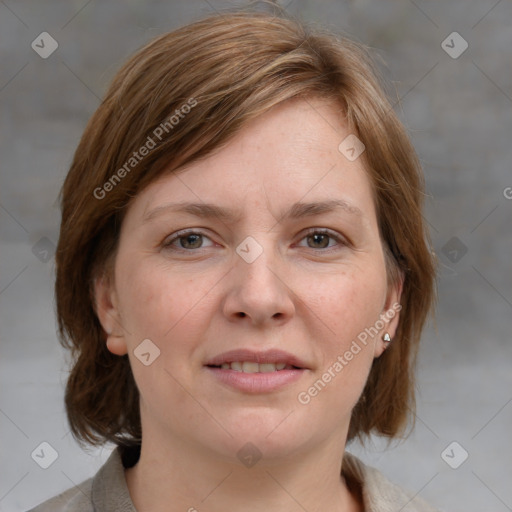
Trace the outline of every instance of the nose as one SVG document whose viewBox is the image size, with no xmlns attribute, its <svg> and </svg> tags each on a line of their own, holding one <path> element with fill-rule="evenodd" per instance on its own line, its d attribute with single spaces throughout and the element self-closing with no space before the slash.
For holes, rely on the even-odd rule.
<svg viewBox="0 0 512 512">
<path fill-rule="evenodd" d="M 273 326 L 287 322 L 294 314 L 295 310 L 294 299 L 295 295 L 289 284 L 289 272 L 285 272 L 286 266 L 277 252 L 271 249 L 267 244 L 262 253 L 250 264 L 237 254 L 234 255 L 233 269 L 227 274 L 228 284 L 228 289 L 223 306 L 224 315 L 232 322 L 238 322 L 242 321 L 257 326 Z"/>
</svg>

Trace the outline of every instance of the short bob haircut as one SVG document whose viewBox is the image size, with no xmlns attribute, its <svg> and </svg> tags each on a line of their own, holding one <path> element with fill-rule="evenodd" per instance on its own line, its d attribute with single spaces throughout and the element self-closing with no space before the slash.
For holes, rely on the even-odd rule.
<svg viewBox="0 0 512 512">
<path fill-rule="evenodd" d="M 363 442 L 372 432 L 388 438 L 388 442 L 403 435 L 415 411 L 414 372 L 420 335 L 435 300 L 435 261 L 422 215 L 424 180 L 418 159 L 404 129 L 380 85 L 377 68 L 363 45 L 279 13 L 236 11 L 207 17 L 154 39 L 132 56 L 115 75 L 104 99 L 86 126 L 61 191 L 62 220 L 56 258 L 56 303 L 60 343 L 70 350 L 74 360 L 66 386 L 65 403 L 72 434 L 82 444 L 100 445 L 110 441 L 118 446 L 139 445 L 142 437 L 138 393 L 127 356 L 115 356 L 106 349 L 106 336 L 95 312 L 94 279 L 112 273 L 123 216 L 133 198 L 158 177 L 211 154 L 232 139 L 248 122 L 287 99 L 316 97 L 336 102 L 350 131 L 362 141 L 366 148 L 361 157 L 370 178 L 382 242 L 386 256 L 388 283 L 404 278 L 399 326 L 393 343 L 373 364 L 363 392 L 351 415 L 347 442 L 356 437 Z"/>
</svg>

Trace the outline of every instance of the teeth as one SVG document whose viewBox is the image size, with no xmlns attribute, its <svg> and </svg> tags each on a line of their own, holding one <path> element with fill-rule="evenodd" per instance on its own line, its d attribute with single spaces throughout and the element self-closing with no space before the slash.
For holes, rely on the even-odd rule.
<svg viewBox="0 0 512 512">
<path fill-rule="evenodd" d="M 240 362 L 222 363 L 221 369 L 229 369 L 246 373 L 268 373 L 285 369 L 292 369 L 293 367 L 288 365 L 288 366 L 284 363 L 265 363 L 249 362 Z"/>
<path fill-rule="evenodd" d="M 242 371 L 245 373 L 255 373 L 259 371 L 259 364 L 255 362 L 243 362 L 242 365 Z"/>
</svg>

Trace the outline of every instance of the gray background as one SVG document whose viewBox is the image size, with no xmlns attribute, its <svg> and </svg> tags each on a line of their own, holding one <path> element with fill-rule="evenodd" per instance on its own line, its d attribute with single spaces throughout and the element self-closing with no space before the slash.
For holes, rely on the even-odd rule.
<svg viewBox="0 0 512 512">
<path fill-rule="evenodd" d="M 384 472 L 389 478 L 446 511 L 512 511 L 511 431 L 512 417 L 511 270 L 512 158 L 512 2 L 508 0 L 386 0 L 318 1 L 294 0 L 280 3 L 307 20 L 314 20 L 372 46 L 385 63 L 384 74 L 396 89 L 395 108 L 410 132 L 425 169 L 429 197 L 426 213 L 440 265 L 437 322 L 426 329 L 419 361 L 417 426 L 410 438 L 388 451 L 378 438 L 364 450 L 354 443 L 348 449 Z M 58 237 L 59 213 L 55 200 L 80 136 L 114 72 L 132 52 L 153 37 L 228 5 L 214 0 L 174 1 L 43 1 L 7 0 L 0 2 L 1 248 L 0 279 L 1 377 L 0 400 L 0 511 L 21 511 L 92 475 L 109 454 L 110 448 L 83 452 L 69 435 L 63 408 L 63 387 L 66 377 L 66 357 L 56 341 L 53 294 L 54 265 L 53 250 Z M 60 46 L 51 56 L 44 60 L 30 46 L 42 31 L 48 31 Z M 45 440 L 58 452 L 58 459 L 46 470 L 38 466 L 30 454 Z M 440 44 L 456 30 L 470 46 L 457 58 L 452 58 Z M 455 470 L 443 460 L 442 453 L 454 440 L 459 444 L 445 452 L 445 459 L 455 466 L 466 450 L 470 457 Z M 449 38 L 448 43 L 457 52 L 462 46 Z"/>
</svg>

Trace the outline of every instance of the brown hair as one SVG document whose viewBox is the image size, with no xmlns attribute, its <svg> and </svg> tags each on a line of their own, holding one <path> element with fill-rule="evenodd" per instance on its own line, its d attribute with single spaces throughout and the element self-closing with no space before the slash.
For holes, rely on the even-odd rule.
<svg viewBox="0 0 512 512">
<path fill-rule="evenodd" d="M 116 74 L 100 106 L 88 122 L 61 191 L 62 222 L 56 257 L 56 301 L 60 341 L 75 357 L 66 387 L 65 402 L 72 433 L 79 441 L 98 445 L 108 441 L 121 445 L 140 443 L 141 433 L 138 392 L 127 357 L 114 356 L 106 349 L 106 336 L 96 316 L 93 291 L 94 278 L 111 269 L 117 246 L 122 218 L 132 198 L 164 172 L 170 172 L 207 155 L 228 142 L 248 122 L 286 99 L 315 96 L 332 99 L 342 106 L 349 129 L 361 139 L 367 148 L 362 157 L 373 185 L 376 208 L 390 279 L 396 280 L 400 270 L 405 277 L 399 326 L 394 341 L 381 357 L 374 360 L 364 392 L 353 411 L 348 436 L 363 438 L 372 431 L 392 438 L 402 434 L 415 407 L 414 392 L 414 369 L 420 335 L 434 299 L 435 268 L 422 215 L 423 177 L 417 158 L 406 133 L 377 81 L 377 73 L 365 47 L 350 40 L 285 17 L 258 12 L 232 12 L 203 19 L 155 39 L 132 56 Z M 141 159 L 133 160 L 143 146 L 150 147 L 149 138 L 158 143 Z"/>
</svg>

